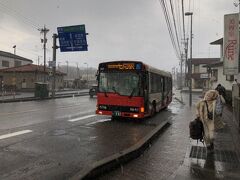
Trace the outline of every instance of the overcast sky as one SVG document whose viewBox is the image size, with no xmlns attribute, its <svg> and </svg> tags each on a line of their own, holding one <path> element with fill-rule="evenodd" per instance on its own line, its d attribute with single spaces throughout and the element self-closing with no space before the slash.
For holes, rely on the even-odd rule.
<svg viewBox="0 0 240 180">
<path fill-rule="evenodd" d="M 115 60 L 140 60 L 152 66 L 162 69 L 170 71 L 174 66 L 178 67 L 179 61 L 175 55 L 168 32 L 162 9 L 158 0 L 0 0 L 0 50 L 7 51 L 13 53 L 13 45 L 17 46 L 16 50 L 18 55 L 31 59 L 36 63 L 39 55 L 40 57 L 40 63 L 43 63 L 43 52 L 40 40 L 42 36 L 36 28 L 45 26 L 51 30 L 47 35 L 48 41 L 47 61 L 52 59 L 52 34 L 57 32 L 57 27 L 84 24 L 86 25 L 86 30 L 89 34 L 87 37 L 89 47 L 89 51 L 85 52 L 73 52 L 63 53 L 58 50 L 57 55 L 57 60 L 61 65 L 65 65 L 67 60 L 72 65 L 76 66 L 77 61 L 82 68 L 86 61 L 90 66 L 95 67 L 102 61 Z M 193 11 L 193 32 L 194 36 L 193 43 L 193 57 L 219 57 L 219 47 L 210 45 L 209 43 L 223 36 L 223 15 L 238 12 L 238 8 L 233 5 L 234 0 L 204 0 L 198 1 L 190 0 L 191 4 L 190 10 Z M 187 5 L 189 0 L 184 0 Z M 186 25 L 189 23 L 186 18 Z"/>
</svg>

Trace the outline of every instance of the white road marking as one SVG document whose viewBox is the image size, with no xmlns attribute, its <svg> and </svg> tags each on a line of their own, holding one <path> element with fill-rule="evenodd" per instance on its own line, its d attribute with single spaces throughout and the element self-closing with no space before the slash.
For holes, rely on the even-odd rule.
<svg viewBox="0 0 240 180">
<path fill-rule="evenodd" d="M 93 115 L 89 115 L 78 118 L 76 118 L 68 120 L 70 122 L 81 121 L 79 120 L 89 119 L 87 118 L 98 116 L 95 114 Z"/>
<path fill-rule="evenodd" d="M 100 120 L 86 124 L 86 126 L 87 126 L 99 123 L 109 121 L 111 121 L 111 119 L 102 119 Z"/>
<path fill-rule="evenodd" d="M 96 112 L 91 110 L 89 110 L 91 111 L 86 111 L 75 114 L 71 114 L 63 116 L 59 116 L 55 118 L 57 119 L 61 119 L 59 120 L 64 119 L 69 119 L 74 118 L 75 120 L 74 115 L 75 117 L 78 116 L 85 114 L 92 113 Z"/>
<path fill-rule="evenodd" d="M 32 130 L 24 130 L 16 132 L 3 135 L 0 136 L 0 140 L 3 139 L 4 139 L 16 136 L 28 133 L 33 132 Z"/>
</svg>

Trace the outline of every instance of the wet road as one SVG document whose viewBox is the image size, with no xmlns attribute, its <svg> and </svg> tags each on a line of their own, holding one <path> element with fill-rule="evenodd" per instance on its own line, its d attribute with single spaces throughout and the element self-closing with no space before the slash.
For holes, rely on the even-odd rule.
<svg viewBox="0 0 240 180">
<path fill-rule="evenodd" d="M 121 179 L 128 180 L 164 180 L 169 178 L 179 167 L 183 162 L 188 146 L 189 141 L 188 136 L 188 121 L 192 118 L 193 114 L 191 110 L 182 104 L 176 101 L 173 101 L 172 106 L 169 107 L 169 110 L 174 114 L 170 120 L 171 125 L 163 131 L 152 145 L 141 157 L 121 166 L 121 167 L 98 178 L 100 180 L 123 180 Z"/>
<path fill-rule="evenodd" d="M 91 99 L 87 96 L 83 97 L 70 98 L 42 101 L 35 101 L 18 103 L 0 104 L 0 162 L 0 179 L 64 179 L 68 178 L 94 162 L 118 152 L 135 144 L 158 125 L 163 121 L 170 120 L 175 114 L 174 101 L 168 110 L 164 110 L 153 118 L 140 122 L 133 122 L 128 120 L 120 121 L 110 121 L 110 117 L 104 116 L 96 116 L 94 112 L 96 104 L 96 99 Z"/>
</svg>

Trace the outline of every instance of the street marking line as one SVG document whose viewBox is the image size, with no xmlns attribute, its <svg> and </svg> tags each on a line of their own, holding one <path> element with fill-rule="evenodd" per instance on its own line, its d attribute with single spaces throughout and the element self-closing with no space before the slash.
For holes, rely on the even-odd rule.
<svg viewBox="0 0 240 180">
<path fill-rule="evenodd" d="M 94 113 L 96 111 L 90 110 L 92 111 L 84 111 L 77 114 L 70 115 L 69 113 L 69 115 L 61 116 L 56 117 L 57 121 L 59 119 L 66 119 L 64 120 L 68 119 L 72 119 L 71 118 L 77 119 L 75 118 L 81 115 L 90 113 Z"/>
<path fill-rule="evenodd" d="M 93 115 L 89 115 L 78 118 L 76 118 L 68 120 L 70 122 L 81 121 L 79 120 L 89 119 L 87 118 L 98 116 L 95 114 Z"/>
<path fill-rule="evenodd" d="M 102 119 L 100 120 L 86 124 L 86 126 L 94 125 L 95 124 L 108 121 L 111 121 L 111 119 Z"/>
<path fill-rule="evenodd" d="M 0 140 L 3 139 L 4 139 L 16 136 L 28 133 L 33 132 L 32 130 L 24 130 L 16 132 L 3 135 L 0 136 Z"/>
</svg>

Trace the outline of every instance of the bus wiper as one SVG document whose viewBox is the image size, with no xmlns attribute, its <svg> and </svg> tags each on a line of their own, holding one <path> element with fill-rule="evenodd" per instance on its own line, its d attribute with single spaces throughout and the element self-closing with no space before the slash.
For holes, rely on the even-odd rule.
<svg viewBox="0 0 240 180">
<path fill-rule="evenodd" d="M 115 94 L 116 92 L 119 96 L 121 94 L 115 90 L 117 89 L 113 86 L 112 89 L 114 92 Z"/>
<path fill-rule="evenodd" d="M 133 89 L 129 97 L 130 98 L 132 98 L 133 95 L 136 89 L 137 88 L 133 88 Z"/>
<path fill-rule="evenodd" d="M 108 97 L 107 94 L 106 90 L 104 88 L 103 90 L 105 97 Z"/>
<path fill-rule="evenodd" d="M 117 92 L 114 86 L 113 85 L 112 89 L 116 94 Z"/>
</svg>

